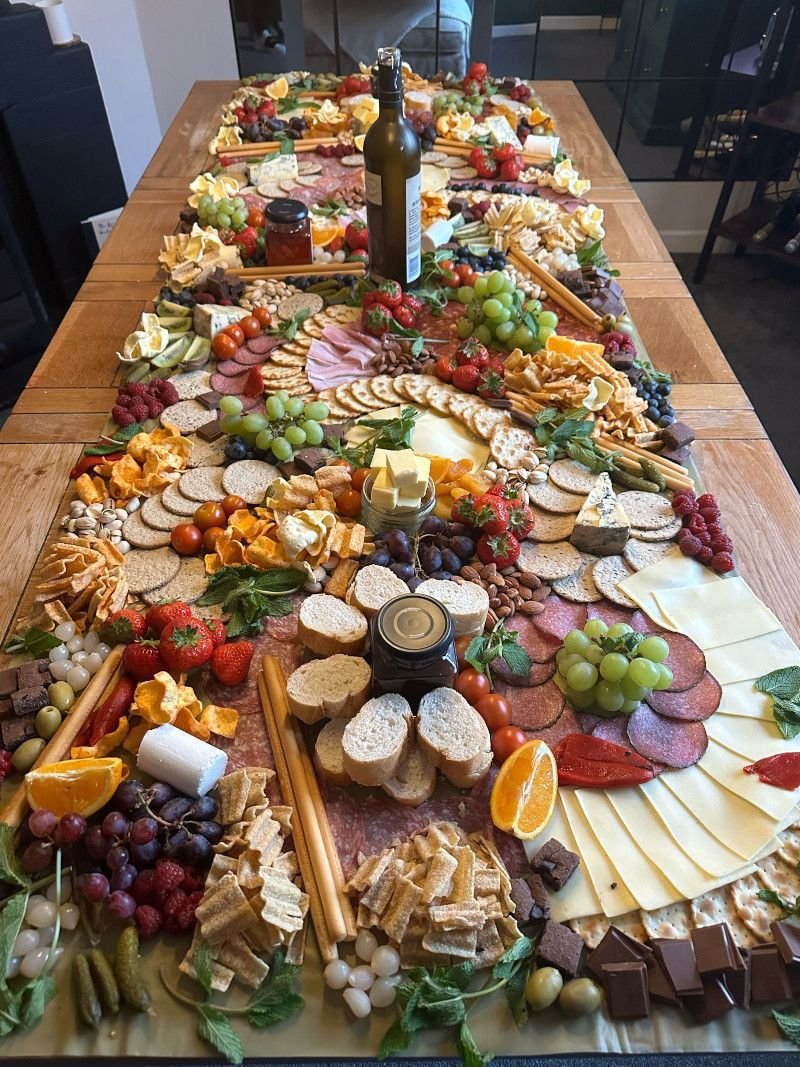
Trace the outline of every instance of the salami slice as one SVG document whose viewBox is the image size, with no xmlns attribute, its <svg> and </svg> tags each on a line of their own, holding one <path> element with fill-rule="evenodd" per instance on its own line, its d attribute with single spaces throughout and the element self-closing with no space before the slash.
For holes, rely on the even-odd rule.
<svg viewBox="0 0 800 1067">
<path fill-rule="evenodd" d="M 607 600 L 602 600 L 598 602 L 587 605 L 587 615 L 588 619 L 600 619 L 609 626 L 619 623 L 624 623 L 632 625 L 632 612 L 625 608 L 616 605 Z"/>
<path fill-rule="evenodd" d="M 320 783 L 323 790 L 325 810 L 339 857 L 344 878 L 349 879 L 357 870 L 359 863 L 358 857 L 364 850 L 365 829 L 363 816 L 360 805 L 360 798 L 356 798 L 352 791 L 330 786 Z"/>
<path fill-rule="evenodd" d="M 696 764 L 705 753 L 708 743 L 708 738 L 704 725 L 700 722 L 687 722 L 665 717 L 652 710 L 646 703 L 641 703 L 628 719 L 628 738 L 634 749 L 646 758 L 655 760 L 674 768 L 684 768 Z"/>
<path fill-rule="evenodd" d="M 241 395 L 249 372 L 245 372 L 234 376 L 229 376 L 216 373 L 212 374 L 210 380 L 210 388 L 223 395 Z"/>
<path fill-rule="evenodd" d="M 242 394 L 237 394 L 242 403 L 243 411 L 247 412 L 257 407 L 261 401 L 261 397 L 249 397 Z"/>
<path fill-rule="evenodd" d="M 670 718 L 690 722 L 706 721 L 717 709 L 721 701 L 722 691 L 720 684 L 707 670 L 699 683 L 684 691 L 651 691 L 645 699 L 653 710 Z"/>
<path fill-rule="evenodd" d="M 565 703 L 562 713 L 556 722 L 551 726 L 534 732 L 524 731 L 527 739 L 541 739 L 552 749 L 562 740 L 569 735 L 582 733 L 577 714 L 571 706 Z"/>
<path fill-rule="evenodd" d="M 535 617 L 535 626 L 543 633 L 562 642 L 568 632 L 574 629 L 582 629 L 587 619 L 587 605 L 566 601 L 554 593 L 543 601 L 544 607 L 543 613 Z"/>
<path fill-rule="evenodd" d="M 416 809 L 402 806 L 385 794 L 377 792 L 371 792 L 359 800 L 359 805 L 363 818 L 364 832 L 363 851 L 366 856 L 374 855 L 386 848 L 400 843 L 410 836 L 419 832 L 427 826 L 429 820 Z"/>
<path fill-rule="evenodd" d="M 246 347 L 240 347 L 231 361 L 240 367 L 247 366 L 262 365 L 266 363 L 269 358 L 267 354 L 258 354 L 250 352 Z"/>
<path fill-rule="evenodd" d="M 226 378 L 234 378 L 243 374 L 241 366 L 235 359 L 218 361 L 216 368 L 216 374 L 221 375 Z"/>
<path fill-rule="evenodd" d="M 498 683 L 495 687 L 496 691 L 502 694 L 508 701 L 511 708 L 511 718 L 514 725 L 526 731 L 538 731 L 553 725 L 560 717 L 564 704 L 564 696 L 553 680 L 549 680 L 533 688 L 515 688 Z"/>
<path fill-rule="evenodd" d="M 668 635 L 672 632 L 667 630 L 648 616 L 643 611 L 636 609 L 630 619 L 630 624 L 634 630 L 641 633 L 662 634 Z"/>
<path fill-rule="evenodd" d="M 627 748 L 631 746 L 627 731 L 628 721 L 628 716 L 621 715 L 610 719 L 601 719 L 592 731 L 592 735 L 604 740 L 621 746 Z"/>
<path fill-rule="evenodd" d="M 285 339 L 278 337 L 267 335 L 262 335 L 254 338 L 250 338 L 245 341 L 245 347 L 254 355 L 265 355 L 272 349 L 284 343 Z"/>
<path fill-rule="evenodd" d="M 692 639 L 685 635 L 677 633 L 670 633 L 665 638 L 669 644 L 670 652 L 665 662 L 673 674 L 673 681 L 668 691 L 673 692 L 680 692 L 689 689 L 700 682 L 706 670 L 706 662 L 704 653 Z"/>
<path fill-rule="evenodd" d="M 560 646 L 561 640 L 541 631 L 529 616 L 515 615 L 508 624 L 508 629 L 518 631 L 520 643 L 535 663 L 544 663 L 553 659 Z"/>
<path fill-rule="evenodd" d="M 529 671 L 524 674 L 514 674 L 503 659 L 497 659 L 491 663 L 490 668 L 494 679 L 508 686 L 519 688 L 530 688 L 539 686 L 552 677 L 556 669 L 555 659 L 550 659 L 543 663 L 534 662 Z"/>
<path fill-rule="evenodd" d="M 296 615 L 292 614 L 282 617 L 269 617 L 264 620 L 264 626 L 265 632 L 275 639 L 282 641 L 293 641 L 297 640 L 298 630 L 298 619 Z"/>
<path fill-rule="evenodd" d="M 605 720 L 601 717 L 588 712 L 577 712 L 576 716 L 581 728 L 582 732 L 589 734 L 594 732 L 595 727 Z"/>
</svg>

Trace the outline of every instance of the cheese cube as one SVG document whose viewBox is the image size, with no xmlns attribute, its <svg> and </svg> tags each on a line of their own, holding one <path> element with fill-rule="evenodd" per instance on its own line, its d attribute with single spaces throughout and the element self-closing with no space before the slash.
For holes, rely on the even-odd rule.
<svg viewBox="0 0 800 1067">
<path fill-rule="evenodd" d="M 424 495 L 429 480 L 431 463 L 429 458 L 425 457 L 416 457 L 417 479 L 415 487 L 418 491 L 420 495 Z"/>
<path fill-rule="evenodd" d="M 392 510 L 397 506 L 398 500 L 398 490 L 391 482 L 387 468 L 381 468 L 376 476 L 372 486 L 371 495 L 371 501 L 373 505 L 384 510 Z"/>
<path fill-rule="evenodd" d="M 373 470 L 386 468 L 388 462 L 387 458 L 389 454 L 388 450 L 381 448 L 375 448 L 370 467 Z M 374 433 L 374 431 L 370 431 L 370 433 Z"/>
<path fill-rule="evenodd" d="M 420 507 L 423 494 L 414 487 L 410 487 L 406 489 L 397 491 L 397 507 L 407 509 L 416 509 Z"/>
<path fill-rule="evenodd" d="M 403 449 L 396 451 L 390 451 L 387 455 L 387 463 L 393 483 L 398 489 L 410 488 L 416 486 L 418 479 L 417 459 L 412 449 Z"/>
</svg>

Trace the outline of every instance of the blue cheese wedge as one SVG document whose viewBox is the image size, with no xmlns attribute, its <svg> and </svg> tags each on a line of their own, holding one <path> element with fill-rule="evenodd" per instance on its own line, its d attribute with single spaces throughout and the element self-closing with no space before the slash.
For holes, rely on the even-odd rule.
<svg viewBox="0 0 800 1067">
<path fill-rule="evenodd" d="M 492 143 L 498 145 L 508 143 L 512 144 L 516 149 L 521 149 L 522 146 L 514 130 L 506 117 L 502 115 L 494 115 L 486 118 L 483 123 L 488 130 L 490 139 Z"/>
<path fill-rule="evenodd" d="M 248 316 L 250 312 L 244 308 L 212 304 L 198 304 L 193 308 L 193 330 L 199 336 L 211 340 L 222 330 Z"/>
<path fill-rule="evenodd" d="M 294 179 L 298 178 L 298 163 L 297 156 L 293 153 L 288 153 L 266 161 L 248 165 L 250 183 L 255 186 L 266 183 L 273 183 L 284 180 Z"/>
<path fill-rule="evenodd" d="M 621 553 L 630 535 L 630 522 L 613 489 L 608 473 L 603 472 L 599 476 L 577 516 L 570 540 L 571 544 L 580 551 L 586 552 L 598 556 L 616 555 Z"/>
</svg>

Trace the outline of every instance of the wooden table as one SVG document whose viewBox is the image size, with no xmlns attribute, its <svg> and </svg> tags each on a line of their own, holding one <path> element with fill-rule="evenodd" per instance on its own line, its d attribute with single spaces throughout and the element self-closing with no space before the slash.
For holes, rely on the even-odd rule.
<svg viewBox="0 0 800 1067">
<path fill-rule="evenodd" d="M 86 442 L 95 441 L 113 402 L 118 365 L 114 355 L 161 284 L 156 259 L 164 234 L 173 231 L 191 179 L 211 164 L 205 147 L 217 129 L 220 107 L 236 87 L 236 82 L 197 81 L 146 170 L 74 302 L 0 434 L 0 473 L 5 490 L 6 522 L 0 596 L 0 631 L 4 633 L 14 619 L 24 586 L 54 520 L 58 519 L 69 472 Z M 674 402 L 680 416 L 695 427 L 698 439 L 693 452 L 705 485 L 718 496 L 745 578 L 775 611 L 794 639 L 800 639 L 800 574 L 792 545 L 800 541 L 800 498 L 739 383 L 694 303 L 655 228 L 573 82 L 542 82 L 537 86 L 546 106 L 554 112 L 562 139 L 583 176 L 592 179 L 591 198 L 606 210 L 607 252 L 621 274 L 628 305 L 654 364 L 675 375 Z"/>
</svg>

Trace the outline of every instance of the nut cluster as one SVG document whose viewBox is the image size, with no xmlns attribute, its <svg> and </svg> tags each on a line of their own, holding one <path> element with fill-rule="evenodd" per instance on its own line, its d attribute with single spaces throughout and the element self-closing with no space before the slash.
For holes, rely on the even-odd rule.
<svg viewBox="0 0 800 1067">
<path fill-rule="evenodd" d="M 329 199 L 343 202 L 349 209 L 358 209 L 366 204 L 364 186 L 339 188 L 330 195 Z"/>
<path fill-rule="evenodd" d="M 411 355 L 409 342 L 386 334 L 382 339 L 382 348 L 373 361 L 373 365 L 377 374 L 383 374 L 393 377 L 410 373 L 423 373 L 436 362 L 436 355 L 424 347 L 418 356 Z"/>
<path fill-rule="evenodd" d="M 491 482 L 505 485 L 518 493 L 520 499 L 525 503 L 529 503 L 527 488 L 529 484 L 542 484 L 547 481 L 548 471 L 550 463 L 545 449 L 537 448 L 523 459 L 519 468 L 507 469 L 500 466 L 493 459 L 488 462 L 483 473 Z"/>
<path fill-rule="evenodd" d="M 283 281 L 271 279 L 257 279 L 252 283 L 246 284 L 244 293 L 239 302 L 241 307 L 251 310 L 256 307 L 265 307 L 274 315 L 277 311 L 278 306 L 283 299 L 298 291 Z"/>
<path fill-rule="evenodd" d="M 115 544 L 123 554 L 130 550 L 130 544 L 123 539 L 122 531 L 124 520 L 140 506 L 139 498 L 133 498 L 123 507 L 116 507 L 113 498 L 107 498 L 103 501 L 88 505 L 76 498 L 71 502 L 69 513 L 61 518 L 60 527 L 69 533 L 82 537 L 92 535 L 102 540 L 107 540 Z"/>
<path fill-rule="evenodd" d="M 489 597 L 489 608 L 485 628 L 490 631 L 500 618 L 510 619 L 517 612 L 529 616 L 541 614 L 544 610 L 543 602 L 550 594 L 551 588 L 534 575 L 523 573 L 513 566 L 498 570 L 495 563 L 479 566 L 469 565 L 462 567 L 460 574 L 452 579 L 461 585 L 467 582 L 478 585 L 485 589 Z"/>
</svg>

